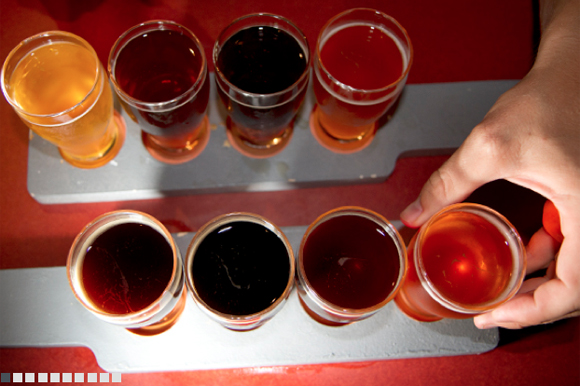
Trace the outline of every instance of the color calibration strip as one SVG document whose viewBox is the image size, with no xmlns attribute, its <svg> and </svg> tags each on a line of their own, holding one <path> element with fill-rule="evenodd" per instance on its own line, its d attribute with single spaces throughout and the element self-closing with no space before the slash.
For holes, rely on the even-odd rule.
<svg viewBox="0 0 580 386">
<path fill-rule="evenodd" d="M 1 373 L 0 383 L 80 383 L 84 383 L 86 379 L 86 383 L 121 383 L 121 373 L 39 373 Z"/>
</svg>

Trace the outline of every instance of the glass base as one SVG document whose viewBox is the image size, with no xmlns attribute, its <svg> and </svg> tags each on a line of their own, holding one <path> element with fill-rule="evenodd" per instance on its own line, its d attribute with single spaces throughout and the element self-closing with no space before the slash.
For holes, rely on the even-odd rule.
<svg viewBox="0 0 580 386">
<path fill-rule="evenodd" d="M 242 154 L 249 157 L 261 159 L 264 158 L 268 158 L 278 154 L 283 150 L 284 150 L 290 141 L 293 133 L 293 122 L 285 130 L 282 136 L 274 139 L 265 145 L 255 145 L 239 137 L 238 129 L 233 121 L 228 117 L 226 121 L 226 131 L 227 137 L 232 147 Z"/>
<path fill-rule="evenodd" d="M 394 300 L 399 310 L 408 317 L 414 320 L 421 322 L 434 322 L 443 319 L 442 317 L 424 313 L 418 310 L 409 303 L 403 291 L 399 291 L 397 295 Z"/>
<path fill-rule="evenodd" d="M 184 288 L 180 297 L 180 298 L 171 311 L 163 319 L 156 323 L 149 326 L 137 328 L 127 328 L 127 330 L 135 334 L 143 336 L 151 336 L 159 334 L 166 331 L 170 328 L 177 322 L 183 311 L 186 305 L 187 293 L 186 289 Z"/>
<path fill-rule="evenodd" d="M 376 122 L 373 126 L 366 134 L 358 138 L 350 140 L 345 140 L 337 138 L 329 134 L 320 123 L 318 105 L 315 106 L 311 113 L 309 123 L 311 132 L 314 137 L 323 147 L 336 153 L 345 154 L 351 154 L 362 150 L 368 146 L 372 141 L 376 133 L 377 127 Z"/>
<path fill-rule="evenodd" d="M 319 323 L 327 326 L 336 327 L 345 326 L 353 323 L 354 322 L 350 322 L 342 323 L 328 320 L 323 318 L 319 315 L 310 309 L 304 302 L 300 296 L 299 297 L 300 303 L 302 307 L 310 317 L 314 320 Z"/>
<path fill-rule="evenodd" d="M 85 169 L 91 169 L 100 167 L 106 164 L 115 158 L 124 144 L 126 133 L 126 126 L 123 117 L 115 110 L 113 117 L 113 123 L 116 127 L 117 136 L 111 146 L 102 156 L 95 159 L 83 160 L 76 158 L 70 156 L 59 148 L 60 155 L 65 161 L 74 166 Z"/>
<path fill-rule="evenodd" d="M 151 135 L 143 131 L 142 132 L 142 141 L 145 147 L 152 157 L 166 164 L 181 164 L 192 160 L 201 154 L 207 145 L 210 137 L 209 120 L 206 114 L 200 126 L 201 126 L 199 135 L 197 139 L 187 143 L 187 145 L 181 148 L 170 148 L 162 147 L 153 140 Z"/>
</svg>

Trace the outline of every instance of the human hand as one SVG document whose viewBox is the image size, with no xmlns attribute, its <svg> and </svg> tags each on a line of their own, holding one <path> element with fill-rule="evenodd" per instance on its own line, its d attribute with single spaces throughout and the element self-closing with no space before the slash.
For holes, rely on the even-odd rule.
<svg viewBox="0 0 580 386">
<path fill-rule="evenodd" d="M 401 219 L 407 226 L 418 227 L 443 207 L 464 200 L 477 188 L 490 181 L 504 179 L 538 192 L 553 202 L 560 214 L 561 232 L 564 238 L 561 245 L 542 228 L 533 235 L 527 247 L 527 273 L 548 267 L 545 277 L 525 280 L 518 294 L 513 299 L 492 311 L 475 317 L 474 322 L 479 329 L 493 327 L 518 328 L 548 322 L 580 314 L 580 0 L 564 0 L 541 3 L 544 28 L 536 62 L 527 76 L 513 88 L 501 96 L 479 125 L 475 127 L 463 144 L 440 169 L 433 174 L 423 188 L 418 198 L 401 213 Z"/>
</svg>

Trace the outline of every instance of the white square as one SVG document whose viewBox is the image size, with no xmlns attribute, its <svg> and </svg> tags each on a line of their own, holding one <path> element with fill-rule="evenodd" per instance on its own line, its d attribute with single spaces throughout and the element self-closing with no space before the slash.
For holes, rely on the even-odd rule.
<svg viewBox="0 0 580 386">
<path fill-rule="evenodd" d="M 23 374 L 21 373 L 13 373 L 12 382 L 15 383 L 19 383 L 23 382 Z"/>
<path fill-rule="evenodd" d="M 97 373 L 88 373 L 87 376 L 87 382 L 90 383 L 96 383 L 98 378 L 97 375 Z"/>
<path fill-rule="evenodd" d="M 25 373 L 25 382 L 28 383 L 34 383 L 35 381 L 35 373 Z"/>
<path fill-rule="evenodd" d="M 53 383 L 60 383 L 60 373 L 51 373 L 50 376 L 50 382 Z"/>
<path fill-rule="evenodd" d="M 111 374 L 112 382 L 115 383 L 120 383 L 121 381 L 121 373 L 113 373 Z"/>
<path fill-rule="evenodd" d="M 100 377 L 99 382 L 102 383 L 108 383 L 109 381 L 109 373 L 100 373 Z"/>
<path fill-rule="evenodd" d="M 63 373 L 62 376 L 62 382 L 65 383 L 71 383 L 72 381 L 72 373 Z"/>
<path fill-rule="evenodd" d="M 75 373 L 74 376 L 74 381 L 77 382 L 84 382 L 84 373 Z"/>
<path fill-rule="evenodd" d="M 48 382 L 48 374 L 46 373 L 39 373 L 38 376 L 38 382 L 40 383 L 44 383 Z"/>
</svg>

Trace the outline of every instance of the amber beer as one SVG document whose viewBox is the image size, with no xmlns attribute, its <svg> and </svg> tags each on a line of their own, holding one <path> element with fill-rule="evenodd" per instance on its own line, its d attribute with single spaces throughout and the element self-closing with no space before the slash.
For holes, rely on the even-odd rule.
<svg viewBox="0 0 580 386">
<path fill-rule="evenodd" d="M 518 290 L 525 274 L 525 250 L 517 232 L 503 216 L 489 208 L 475 204 L 457 204 L 444 209 L 427 222 L 414 237 L 407 248 L 409 268 L 405 281 L 395 300 L 400 310 L 410 317 L 420 321 L 435 321 L 443 318 L 464 319 L 491 310 L 510 299 Z"/>
<path fill-rule="evenodd" d="M 381 12 L 364 8 L 347 10 L 329 20 L 320 33 L 314 53 L 314 65 L 313 88 L 317 104 L 311 115 L 310 123 L 312 135 L 325 147 L 339 153 L 350 153 L 362 150 L 371 143 L 378 127 L 378 121 L 394 104 L 404 87 L 412 63 L 413 51 L 410 39 L 404 28 L 393 18 Z"/>
<path fill-rule="evenodd" d="M 59 31 L 52 31 L 33 36 L 23 41 L 8 55 L 2 70 L 2 89 L 7 100 L 29 128 L 43 138 L 56 145 L 64 159 L 72 165 L 83 168 L 92 168 L 102 166 L 115 157 L 123 143 L 124 127 L 120 118 L 114 116 L 112 93 L 106 73 L 93 48 L 83 39 L 70 33 Z"/>
</svg>

